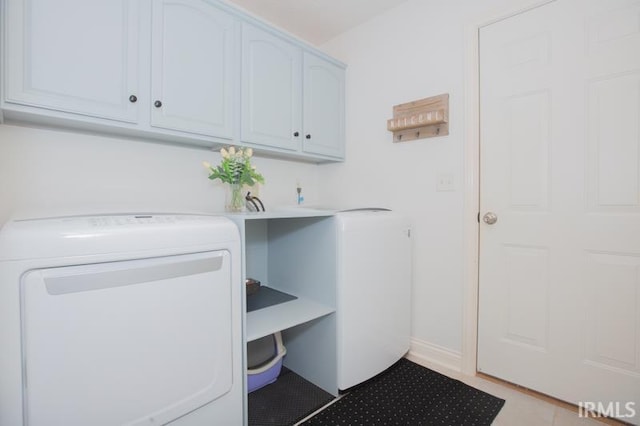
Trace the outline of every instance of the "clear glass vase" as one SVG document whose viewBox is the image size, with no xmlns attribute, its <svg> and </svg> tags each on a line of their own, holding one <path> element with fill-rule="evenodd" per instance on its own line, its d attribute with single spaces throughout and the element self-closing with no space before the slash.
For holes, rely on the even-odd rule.
<svg viewBox="0 0 640 426">
<path fill-rule="evenodd" d="M 225 210 L 228 212 L 241 212 L 245 210 L 245 205 L 244 185 L 240 184 L 229 184 L 227 187 L 225 205 Z"/>
</svg>

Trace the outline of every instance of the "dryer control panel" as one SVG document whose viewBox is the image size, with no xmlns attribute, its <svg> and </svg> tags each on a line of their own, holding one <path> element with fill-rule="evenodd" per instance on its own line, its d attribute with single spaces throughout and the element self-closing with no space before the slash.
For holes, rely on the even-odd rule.
<svg viewBox="0 0 640 426">
<path fill-rule="evenodd" d="M 0 240 L 0 260 L 13 260 L 37 257 L 81 256 L 106 253 L 156 250 L 163 248 L 190 248 L 207 244 L 211 241 L 239 241 L 239 232 L 236 225 L 225 217 L 201 215 L 159 214 L 119 214 L 113 215 L 79 216 L 22 220 L 18 220 L 7 223 L 2 229 Z"/>
</svg>

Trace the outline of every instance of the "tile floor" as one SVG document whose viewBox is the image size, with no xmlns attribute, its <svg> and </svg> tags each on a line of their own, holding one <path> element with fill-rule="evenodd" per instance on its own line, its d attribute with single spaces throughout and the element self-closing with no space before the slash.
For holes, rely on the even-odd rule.
<svg viewBox="0 0 640 426">
<path fill-rule="evenodd" d="M 571 411 L 560 406 L 529 395 L 509 387 L 480 377 L 470 376 L 427 363 L 420 359 L 407 356 L 409 360 L 455 379 L 459 380 L 469 385 L 498 397 L 506 400 L 505 404 L 492 425 L 499 426 L 510 426 L 514 425 L 523 426 L 600 426 L 605 424 L 595 419 L 580 418 L 577 412 Z"/>
</svg>

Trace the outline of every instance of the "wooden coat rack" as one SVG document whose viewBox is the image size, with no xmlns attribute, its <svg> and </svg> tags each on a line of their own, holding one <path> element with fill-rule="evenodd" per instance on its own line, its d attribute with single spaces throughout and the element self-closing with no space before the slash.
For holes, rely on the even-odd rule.
<svg viewBox="0 0 640 426">
<path fill-rule="evenodd" d="M 449 117 L 449 93 L 436 96 L 427 98 L 403 104 L 397 105 L 393 107 L 393 118 L 387 121 L 387 129 L 393 133 L 393 142 L 401 142 L 431 137 L 449 135 L 448 123 Z"/>
</svg>

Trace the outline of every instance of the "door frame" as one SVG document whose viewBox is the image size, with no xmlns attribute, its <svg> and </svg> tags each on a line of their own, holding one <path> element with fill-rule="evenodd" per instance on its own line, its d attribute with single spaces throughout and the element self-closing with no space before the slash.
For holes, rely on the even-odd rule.
<svg viewBox="0 0 640 426">
<path fill-rule="evenodd" d="M 476 375 L 477 369 L 479 266 L 479 236 L 480 226 L 479 222 L 480 194 L 480 130 L 479 31 L 483 27 L 558 0 L 520 0 L 500 9 L 489 12 L 477 18 L 465 28 L 465 47 L 464 122 L 464 174 L 463 178 L 464 196 L 463 219 L 463 290 L 462 347 L 461 372 L 468 375 Z"/>
</svg>

